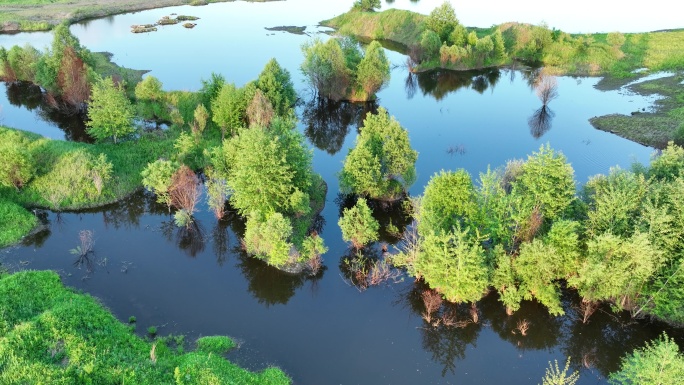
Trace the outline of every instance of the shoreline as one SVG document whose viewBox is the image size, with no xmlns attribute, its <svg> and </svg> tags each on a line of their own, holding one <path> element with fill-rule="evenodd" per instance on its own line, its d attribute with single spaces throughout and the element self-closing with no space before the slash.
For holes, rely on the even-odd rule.
<svg viewBox="0 0 684 385">
<path fill-rule="evenodd" d="M 105 17 L 132 12 L 176 6 L 189 5 L 201 6 L 221 2 L 233 2 L 239 0 L 158 0 L 139 2 L 128 0 L 79 0 L 73 1 L 58 0 L 54 2 L 39 4 L 20 5 L 14 4 L 0 4 L 0 34 L 14 34 L 24 32 L 48 31 L 60 23 L 65 22 L 72 24 L 80 21 Z M 284 0 L 240 0 L 238 1 L 257 2 L 282 1 Z"/>
</svg>

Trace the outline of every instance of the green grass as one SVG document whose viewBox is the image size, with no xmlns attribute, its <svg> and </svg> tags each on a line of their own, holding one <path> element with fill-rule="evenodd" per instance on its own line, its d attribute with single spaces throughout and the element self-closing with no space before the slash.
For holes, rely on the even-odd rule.
<svg viewBox="0 0 684 385">
<path fill-rule="evenodd" d="M 6 200 L 0 198 L 0 248 L 17 242 L 37 225 L 37 219 L 33 214 L 21 206 Z"/>
<path fill-rule="evenodd" d="M 649 33 L 648 46 L 644 60 L 644 66 L 654 71 L 671 70 L 684 70 L 684 31 L 668 31 L 666 32 L 657 32 Z"/>
<path fill-rule="evenodd" d="M 420 37 L 425 28 L 425 22 L 426 16 L 414 12 L 394 9 L 390 9 L 382 12 L 362 12 L 355 10 L 351 11 L 329 20 L 322 21 L 321 25 L 337 29 L 343 34 L 356 36 L 367 39 L 380 40 L 390 40 L 404 45 L 409 46 L 420 40 Z"/>
<path fill-rule="evenodd" d="M 109 143 L 91 144 L 53 140 L 31 133 L 0 126 L 0 140 L 25 140 L 37 166 L 36 176 L 21 190 L 7 189 L 3 190 L 4 195 L 10 200 L 27 207 L 44 207 L 54 209 L 80 209 L 100 206 L 119 200 L 141 187 L 140 171 L 150 162 L 162 157 L 170 158 L 173 151 L 173 141 L 177 135 L 171 131 L 163 133 L 160 137 L 150 136 L 137 140 L 126 141 L 118 144 Z M 52 190 L 57 190 L 62 179 L 57 173 L 55 165 L 69 153 L 81 149 L 95 156 L 104 153 L 113 166 L 113 175 L 112 180 L 100 196 L 87 198 L 74 196 L 78 190 L 72 187 L 72 193 L 59 201 L 59 208 L 49 201 L 47 194 Z"/>
<path fill-rule="evenodd" d="M 632 115 L 621 115 L 615 114 L 591 118 L 590 122 L 595 128 L 605 131 L 610 132 L 639 143 L 661 149 L 666 147 L 669 141 L 675 140 L 678 144 L 682 141 L 678 134 L 679 130 L 684 124 L 684 87 L 681 83 L 684 79 L 684 74 L 680 73 L 675 75 L 636 84 L 630 87 L 632 91 L 642 95 L 651 95 L 656 94 L 664 97 L 655 102 L 655 112 L 636 112 Z"/>
<path fill-rule="evenodd" d="M 231 363 L 215 352 L 196 351 L 184 354 L 166 345 L 169 339 L 145 340 L 132 334 L 128 326 L 120 322 L 94 298 L 88 295 L 75 293 L 63 286 L 57 274 L 49 271 L 26 271 L 0 277 L 0 361 L 2 365 L 0 372 L 0 384 L 15 384 L 196 384 L 290 384 L 290 379 L 278 368 L 270 368 L 258 373 L 249 372 Z"/>
</svg>

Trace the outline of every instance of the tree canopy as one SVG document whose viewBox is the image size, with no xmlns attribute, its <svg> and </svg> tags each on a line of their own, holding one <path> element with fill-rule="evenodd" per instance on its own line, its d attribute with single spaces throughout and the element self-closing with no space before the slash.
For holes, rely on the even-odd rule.
<svg viewBox="0 0 684 385">
<path fill-rule="evenodd" d="M 134 132 L 135 128 L 133 125 L 134 111 L 131 103 L 125 93 L 121 84 L 115 84 L 111 77 L 107 77 L 94 84 L 91 97 L 88 108 L 88 120 L 86 124 L 88 128 L 88 133 L 99 141 L 112 138 L 115 144 L 118 139 Z"/>
<path fill-rule="evenodd" d="M 373 199 L 393 200 L 399 198 L 415 180 L 415 163 L 419 154 L 411 148 L 408 133 L 402 126 L 381 107 L 376 114 L 369 114 L 364 121 L 364 125 L 357 139 L 355 147 L 351 149 L 344 162 L 343 168 L 340 174 L 341 187 L 345 192 L 368 196 Z"/>
</svg>

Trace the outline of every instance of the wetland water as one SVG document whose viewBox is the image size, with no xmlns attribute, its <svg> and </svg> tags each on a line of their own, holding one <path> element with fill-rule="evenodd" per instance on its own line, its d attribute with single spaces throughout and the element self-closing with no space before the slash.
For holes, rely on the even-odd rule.
<svg viewBox="0 0 684 385">
<path fill-rule="evenodd" d="M 300 47 L 311 36 L 267 31 L 263 28 L 284 25 L 307 26 L 307 34 L 318 37 L 316 23 L 349 9 L 351 1 L 332 2 L 302 14 L 287 9 L 313 3 L 309 0 L 270 3 L 224 3 L 201 7 L 176 7 L 116 16 L 75 25 L 71 29 L 90 50 L 112 52 L 118 65 L 147 70 L 162 81 L 166 89 L 199 89 L 201 80 L 216 71 L 239 86 L 256 77 L 271 56 L 289 70 L 303 103 L 298 108 L 300 126 L 314 150 L 314 168 L 329 184 L 321 232 L 330 250 L 324 257 L 326 269 L 318 278 L 286 275 L 240 253 L 239 237 L 245 225 L 233 217 L 218 223 L 203 203 L 194 233 L 174 227 L 173 218 L 146 193 L 138 193 L 123 201 L 92 212 L 40 214 L 48 229 L 25 240 L 23 244 L 0 251 L 0 261 L 9 268 L 57 269 L 67 284 L 98 297 L 121 321 L 135 315 L 139 334 L 154 324 L 161 334 L 182 333 L 191 338 L 224 333 L 241 341 L 241 348 L 229 354 L 230 359 L 253 370 L 276 364 L 301 384 L 539 384 L 550 359 L 564 362 L 568 355 L 581 373 L 579 384 L 606 384 L 605 376 L 618 368 L 620 357 L 665 330 L 682 343 L 684 331 L 646 322 L 633 322 L 603 309 L 585 326 L 573 316 L 574 293 L 565 293 L 566 317 L 552 317 L 538 304 L 526 301 L 520 311 L 508 318 L 493 293 L 478 304 L 481 322 L 462 328 L 432 328 L 421 319 L 420 287 L 408 278 L 360 292 L 346 282 L 344 258 L 349 252 L 337 224 L 344 200 L 337 197 L 339 188 L 336 175 L 349 148 L 354 144 L 358 126 L 366 112 L 382 105 L 409 131 L 413 147 L 420 153 L 417 164 L 418 178 L 409 193 L 421 194 L 431 175 L 442 169 L 466 168 L 473 176 L 513 158 L 524 158 L 546 142 L 569 157 L 579 183 L 616 165 L 626 168 L 634 161 L 647 162 L 652 149 L 591 128 L 588 118 L 609 113 L 627 113 L 651 106 L 652 100 L 620 91 L 601 92 L 593 88 L 599 78 L 559 78 L 559 98 L 551 102 L 546 126 L 528 124 L 541 104 L 528 84 L 531 69 L 506 70 L 461 74 L 446 71 L 409 76 L 401 54 L 387 51 L 394 66 L 391 84 L 379 93 L 377 105 L 321 105 L 312 99 L 297 69 L 302 59 Z M 53 138 L 83 140 L 78 122 L 57 120 L 42 109 L 34 90 L 15 85 L 0 93 L 1 121 L 4 125 L 34 131 Z M 168 25 L 151 34 L 131 34 L 129 25 L 153 22 L 171 13 L 201 16 L 194 30 Z M 95 254 L 89 261 L 78 261 L 68 251 L 78 243 L 78 231 L 85 229 L 95 231 Z M 1 45 L 32 43 L 40 47 L 49 44 L 50 34 L 0 35 Z M 403 226 L 407 222 L 399 209 L 375 209 L 382 222 Z M 527 336 L 514 333 L 518 321 L 524 319 L 531 322 Z"/>
</svg>

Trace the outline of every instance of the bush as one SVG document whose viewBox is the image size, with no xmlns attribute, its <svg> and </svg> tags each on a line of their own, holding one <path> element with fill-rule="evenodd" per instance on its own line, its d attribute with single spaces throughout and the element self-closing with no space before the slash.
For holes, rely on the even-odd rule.
<svg viewBox="0 0 684 385">
<path fill-rule="evenodd" d="M 369 114 L 364 121 L 364 126 L 357 138 L 355 147 L 351 149 L 345 159 L 343 169 L 340 174 L 341 187 L 344 192 L 365 195 L 373 199 L 394 200 L 398 199 L 415 180 L 415 164 L 418 154 L 410 145 L 408 133 L 394 118 L 389 116 L 385 108 L 380 108 L 377 114 Z"/>
<path fill-rule="evenodd" d="M 32 178 L 35 173 L 35 167 L 32 155 L 25 144 L 20 140 L 18 135 L 8 135 L 0 141 L 0 186 L 12 187 L 18 189 L 22 187 Z"/>
<path fill-rule="evenodd" d="M 444 295 L 445 299 L 451 302 L 475 302 L 481 298 L 489 285 L 489 271 L 485 261 L 485 252 L 474 237 L 470 236 L 469 232 L 457 227 L 445 233 L 427 234 L 422 240 L 417 260 L 415 264 L 415 271 L 416 277 L 422 277 L 433 288 Z"/>
<path fill-rule="evenodd" d="M 466 171 L 461 169 L 455 172 L 448 172 L 442 171 L 431 178 L 426 187 L 420 206 L 418 231 L 423 235 L 447 233 L 457 226 L 465 227 L 469 224 L 477 209 L 475 198 L 475 191 L 470 176 Z"/>
<path fill-rule="evenodd" d="M 148 190 L 157 195 L 157 202 L 165 204 L 170 207 L 171 205 L 171 199 L 169 189 L 171 185 L 171 181 L 172 177 L 178 168 L 178 165 L 171 161 L 162 159 L 156 161 L 148 164 L 145 169 L 141 172 L 142 180 L 142 185 Z"/>
<path fill-rule="evenodd" d="M 101 141 L 111 137 L 116 144 L 118 139 L 134 132 L 135 128 L 133 125 L 134 111 L 130 102 L 127 97 L 121 84 L 115 85 L 111 77 L 107 77 L 94 84 L 88 110 L 88 120 L 86 123 L 88 133 L 97 140 Z"/>
<path fill-rule="evenodd" d="M 111 190 L 106 189 L 112 177 L 113 165 L 109 162 L 105 154 L 94 155 L 83 149 L 76 149 L 65 154 L 58 159 L 52 170 L 36 179 L 32 185 L 45 200 L 50 203 L 51 207 L 58 210 L 64 206 L 91 206 L 96 202 L 101 201 L 103 197 L 111 195 Z"/>
<path fill-rule="evenodd" d="M 245 250 L 249 253 L 261 259 L 265 259 L 268 264 L 278 267 L 281 267 L 290 262 L 290 251 L 293 245 L 288 241 L 292 233 L 292 226 L 290 220 L 286 218 L 280 213 L 273 213 L 263 221 L 255 215 L 251 215 L 247 221 L 245 233 L 244 244 Z"/>
<path fill-rule="evenodd" d="M 674 135 L 674 144 L 684 147 L 684 123 L 681 123 Z"/>
<path fill-rule="evenodd" d="M 369 208 L 365 199 L 359 198 L 354 206 L 350 209 L 344 209 L 343 214 L 338 223 L 342 231 L 342 236 L 345 241 L 350 241 L 355 249 L 361 249 L 367 244 L 378 239 L 379 222 L 372 216 L 372 210 Z"/>
<path fill-rule="evenodd" d="M 18 241 L 36 226 L 38 222 L 34 214 L 16 204 L 0 198 L 0 248 L 4 247 Z"/>
<path fill-rule="evenodd" d="M 235 342 L 228 337 L 222 336 L 208 336 L 197 339 L 197 351 L 222 355 L 236 346 Z"/>
<path fill-rule="evenodd" d="M 611 384 L 620 385 L 658 384 L 669 385 L 680 384 L 684 376 L 684 356 L 679 352 L 679 348 L 677 344 L 674 340 L 663 334 L 657 340 L 647 343 L 645 347 L 636 350 L 622 360 L 620 371 L 610 374 L 609 380 Z"/>
<path fill-rule="evenodd" d="M 653 159 L 649 171 L 649 176 L 653 177 L 660 180 L 671 180 L 679 176 L 684 175 L 684 148 L 676 145 L 672 142 L 669 142 L 667 148 L 658 156 Z"/>
</svg>

